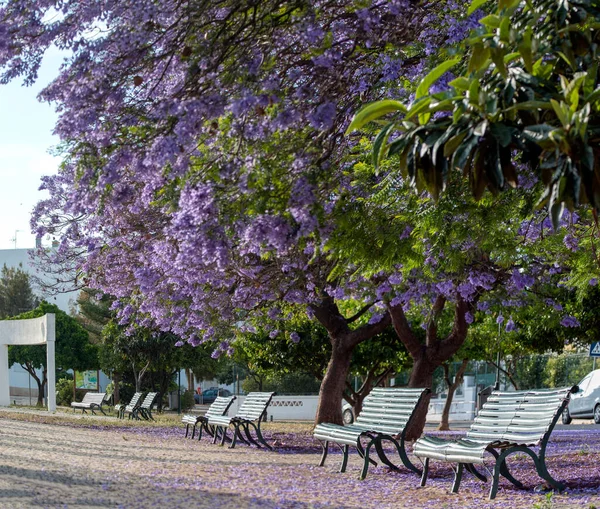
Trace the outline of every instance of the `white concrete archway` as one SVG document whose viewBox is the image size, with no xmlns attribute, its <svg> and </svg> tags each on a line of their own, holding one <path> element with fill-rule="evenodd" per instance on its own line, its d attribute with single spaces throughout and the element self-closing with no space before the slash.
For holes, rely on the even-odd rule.
<svg viewBox="0 0 600 509">
<path fill-rule="evenodd" d="M 10 406 L 8 351 L 8 345 L 36 345 L 47 344 L 47 375 L 48 409 L 51 413 L 56 411 L 55 366 L 55 316 L 52 312 L 39 318 L 16 320 L 0 320 L 0 406 Z"/>
</svg>

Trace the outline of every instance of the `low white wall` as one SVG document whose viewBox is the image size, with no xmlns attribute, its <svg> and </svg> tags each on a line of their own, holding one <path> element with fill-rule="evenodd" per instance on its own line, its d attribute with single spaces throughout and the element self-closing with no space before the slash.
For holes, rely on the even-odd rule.
<svg viewBox="0 0 600 509">
<path fill-rule="evenodd" d="M 267 410 L 267 420 L 314 420 L 316 413 L 318 401 L 318 396 L 315 395 L 311 396 L 300 395 L 298 396 L 275 396 L 272 400 Z M 235 414 L 245 398 L 245 396 L 238 396 L 227 414 L 231 416 Z"/>
<path fill-rule="evenodd" d="M 267 410 L 267 420 L 308 420 L 312 421 L 315 419 L 318 402 L 318 396 L 309 396 L 300 395 L 296 396 L 275 396 L 272 400 Z M 475 405 L 475 401 L 456 400 L 452 403 L 449 421 L 451 422 L 472 420 L 474 417 Z M 430 404 L 427 416 L 427 422 L 439 422 L 441 418 L 444 402 L 443 400 L 434 401 Z M 238 396 L 227 414 L 231 416 L 234 415 L 245 398 L 245 396 Z"/>
</svg>

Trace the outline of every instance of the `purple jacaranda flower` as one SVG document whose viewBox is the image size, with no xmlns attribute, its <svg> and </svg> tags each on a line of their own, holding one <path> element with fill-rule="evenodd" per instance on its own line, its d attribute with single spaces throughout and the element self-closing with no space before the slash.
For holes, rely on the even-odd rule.
<svg viewBox="0 0 600 509">
<path fill-rule="evenodd" d="M 569 250 L 573 251 L 577 251 L 579 247 L 579 241 L 576 237 L 569 233 L 569 234 L 565 235 L 563 239 L 564 244 Z"/>
<path fill-rule="evenodd" d="M 506 332 L 510 332 L 516 330 L 516 326 L 514 320 L 513 322 L 512 315 L 507 322 L 505 328 L 505 330 Z"/>
<path fill-rule="evenodd" d="M 299 334 L 295 331 L 290 334 L 290 338 L 293 343 L 298 343 L 300 340 L 301 339 Z"/>
<path fill-rule="evenodd" d="M 578 327 L 580 326 L 580 322 L 574 317 L 569 315 L 566 315 L 561 319 L 560 323 L 562 326 L 571 328 Z"/>
</svg>

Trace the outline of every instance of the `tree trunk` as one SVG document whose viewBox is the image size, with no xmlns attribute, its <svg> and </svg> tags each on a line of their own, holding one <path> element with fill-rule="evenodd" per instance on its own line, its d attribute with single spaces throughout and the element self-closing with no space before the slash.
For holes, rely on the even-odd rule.
<svg viewBox="0 0 600 509">
<path fill-rule="evenodd" d="M 444 366 L 445 376 L 448 387 L 448 394 L 444 406 L 438 430 L 446 431 L 449 430 L 449 415 L 454 394 L 458 388 L 464 381 L 464 374 L 466 370 L 468 362 L 468 359 L 463 359 L 458 371 L 455 376 L 454 382 L 450 383 L 447 363 Z"/>
<path fill-rule="evenodd" d="M 432 388 L 433 376 L 434 370 L 442 363 L 430 361 L 426 353 L 426 349 L 424 348 L 421 355 L 414 359 L 414 363 L 408 385 L 409 388 Z M 407 431 L 406 436 L 406 440 L 415 440 L 421 436 L 425 425 L 431 395 L 427 394 L 422 400 L 420 404 L 415 410 L 411 423 Z"/>
<path fill-rule="evenodd" d="M 32 378 L 36 381 L 38 388 L 38 396 L 36 406 L 41 407 L 43 406 L 44 384 L 37 375 L 34 367 L 27 363 L 25 364 L 20 364 L 21 367 L 30 374 Z"/>
<path fill-rule="evenodd" d="M 334 340 L 332 352 L 328 366 L 320 388 L 318 405 L 315 422 L 316 424 L 325 422 L 339 424 L 343 424 L 342 415 L 342 406 L 341 404 L 351 361 L 352 349 L 343 345 L 343 341 L 338 340 Z"/>
<path fill-rule="evenodd" d="M 119 372 L 113 372 L 113 404 L 115 405 L 119 403 L 120 401 L 120 381 L 121 377 Z"/>
</svg>

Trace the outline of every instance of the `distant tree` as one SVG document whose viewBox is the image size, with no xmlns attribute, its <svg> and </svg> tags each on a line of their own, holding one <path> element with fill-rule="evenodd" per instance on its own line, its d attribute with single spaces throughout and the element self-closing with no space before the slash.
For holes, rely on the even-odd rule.
<svg viewBox="0 0 600 509">
<path fill-rule="evenodd" d="M 21 265 L 18 267 L 7 267 L 5 263 L 1 270 L 0 279 L 0 318 L 5 319 L 33 309 L 38 305 L 38 300 L 31 287 L 30 278 L 29 274 L 23 270 Z"/>
<path fill-rule="evenodd" d="M 10 319 L 26 319 L 37 318 L 49 313 L 54 313 L 56 317 L 56 340 L 55 359 L 57 371 L 69 369 L 78 370 L 98 369 L 98 359 L 96 347 L 90 343 L 88 334 L 75 319 L 60 309 L 55 305 L 42 301 L 34 310 L 18 315 Z M 42 407 L 44 393 L 47 383 L 47 365 L 46 348 L 42 345 L 10 345 L 9 350 L 9 365 L 18 364 L 29 373 L 38 385 L 38 396 L 37 405 Z M 42 378 L 38 376 L 36 369 L 42 369 Z"/>
<path fill-rule="evenodd" d="M 272 387 L 276 381 L 282 386 L 286 385 L 288 376 L 308 375 L 313 380 L 323 381 L 331 354 L 332 346 L 325 328 L 305 317 L 298 316 L 288 321 L 289 330 L 271 334 L 264 331 L 242 335 L 234 344 L 234 357 L 238 363 L 247 366 L 248 376 L 254 379 L 254 386 Z M 375 386 L 382 385 L 388 376 L 406 367 L 410 363 L 406 350 L 390 327 L 370 341 L 359 344 L 353 352 L 349 374 L 362 380 L 360 387 L 354 387 L 349 377 L 346 381 L 343 397 L 359 414 L 364 399 Z M 307 389 L 313 386 L 307 381 Z"/>
</svg>

